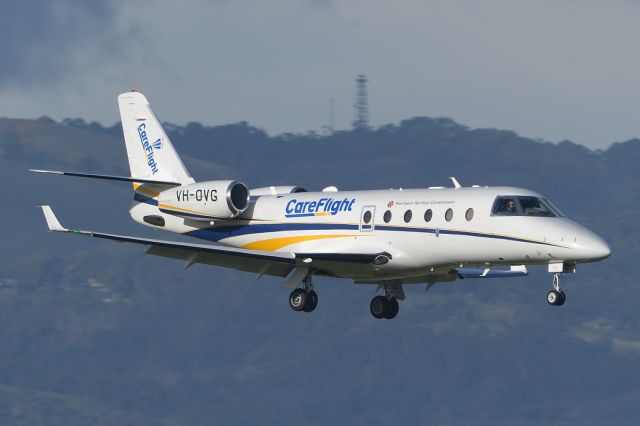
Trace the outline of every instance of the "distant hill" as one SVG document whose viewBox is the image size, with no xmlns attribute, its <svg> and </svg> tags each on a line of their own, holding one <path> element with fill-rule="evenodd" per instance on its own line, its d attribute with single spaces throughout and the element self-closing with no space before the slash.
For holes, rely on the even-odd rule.
<svg viewBox="0 0 640 426">
<path fill-rule="evenodd" d="M 569 301 L 562 309 L 551 309 L 544 300 L 551 278 L 543 271 L 534 271 L 529 278 L 498 281 L 460 281 L 425 291 L 421 286 L 407 288 L 408 296 L 396 321 L 372 321 L 367 308 L 374 289 L 337 280 L 319 280 L 319 310 L 307 316 L 291 312 L 279 280 L 210 267 L 196 266 L 184 272 L 182 263 L 144 256 L 144 248 L 48 233 L 36 205 L 52 203 L 67 226 L 168 238 L 172 237 L 131 223 L 127 211 L 132 196 L 129 186 L 26 173 L 29 167 L 128 174 L 120 127 L 73 121 L 0 119 L 0 161 L 2 229 L 0 284 L 0 424 L 20 425 L 329 424 L 565 425 L 638 424 L 640 329 L 637 307 L 640 297 L 636 260 L 640 255 L 640 231 L 634 226 L 640 205 L 640 139 L 612 144 L 607 150 L 593 151 L 572 142 L 551 143 L 531 140 L 505 130 L 469 128 L 446 118 L 417 117 L 368 131 L 340 131 L 331 135 L 305 134 L 271 135 L 244 122 L 210 128 L 194 122 L 184 126 L 167 125 L 168 133 L 196 179 L 238 178 L 253 187 L 291 183 L 315 190 L 331 185 L 351 189 L 449 185 L 448 176 L 455 176 L 464 184 L 521 186 L 543 192 L 569 216 L 606 237 L 614 250 L 611 258 L 602 263 L 579 266 L 577 275 L 563 278 Z"/>
</svg>

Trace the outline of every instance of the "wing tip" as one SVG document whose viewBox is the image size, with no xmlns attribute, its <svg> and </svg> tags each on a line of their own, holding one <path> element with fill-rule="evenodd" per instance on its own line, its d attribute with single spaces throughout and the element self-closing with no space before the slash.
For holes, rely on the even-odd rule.
<svg viewBox="0 0 640 426">
<path fill-rule="evenodd" d="M 50 231 L 67 232 L 68 230 L 62 226 L 53 211 L 49 205 L 38 206 L 42 209 L 48 227 Z"/>
<path fill-rule="evenodd" d="M 65 172 L 51 170 L 37 169 L 28 169 L 29 172 L 40 173 L 48 174 L 63 175 L 64 173 Z"/>
</svg>

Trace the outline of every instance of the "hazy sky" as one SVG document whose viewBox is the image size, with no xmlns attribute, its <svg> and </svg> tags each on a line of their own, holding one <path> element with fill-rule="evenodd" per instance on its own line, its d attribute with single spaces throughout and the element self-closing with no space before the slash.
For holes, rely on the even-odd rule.
<svg viewBox="0 0 640 426">
<path fill-rule="evenodd" d="M 212 125 L 246 120 L 271 132 L 318 130 L 328 123 L 330 98 L 335 98 L 336 128 L 348 128 L 353 117 L 354 77 L 361 72 L 369 77 L 370 122 L 376 126 L 415 116 L 447 116 L 472 127 L 495 127 L 515 130 L 525 136 L 555 141 L 568 139 L 596 148 L 640 135 L 640 0 L 397 0 L 238 0 L 161 2 L 148 0 L 87 2 L 80 0 L 30 0 L 3 4 L 0 16 L 0 117 L 79 117 L 111 124 L 118 120 L 116 95 L 133 87 L 144 91 L 162 120 L 183 124 L 192 120 Z"/>
</svg>

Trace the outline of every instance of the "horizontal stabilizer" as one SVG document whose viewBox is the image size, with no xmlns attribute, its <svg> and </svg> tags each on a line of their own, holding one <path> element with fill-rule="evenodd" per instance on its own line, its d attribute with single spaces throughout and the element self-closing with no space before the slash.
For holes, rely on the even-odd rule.
<svg viewBox="0 0 640 426">
<path fill-rule="evenodd" d="M 95 174 L 81 173 L 72 172 L 56 171 L 49 170 L 29 169 L 29 171 L 39 173 L 45 173 L 49 174 L 91 178 L 109 180 L 141 183 L 162 185 L 171 186 L 180 186 L 182 183 L 175 182 L 155 180 L 137 178 L 131 177 Z"/>
<path fill-rule="evenodd" d="M 497 278 L 520 277 L 529 275 L 525 265 L 519 265 L 517 266 L 511 266 L 509 270 L 501 269 L 492 269 L 488 268 L 484 269 L 474 268 L 460 268 L 456 270 L 457 274 L 460 279 L 471 278 Z"/>
</svg>

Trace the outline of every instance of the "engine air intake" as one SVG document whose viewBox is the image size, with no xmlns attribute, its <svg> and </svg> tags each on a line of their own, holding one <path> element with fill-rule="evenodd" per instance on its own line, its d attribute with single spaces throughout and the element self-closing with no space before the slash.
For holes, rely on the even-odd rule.
<svg viewBox="0 0 640 426">
<path fill-rule="evenodd" d="M 227 194 L 227 201 L 230 209 L 238 214 L 242 212 L 247 208 L 249 201 L 249 190 L 243 183 L 237 182 L 233 182 L 229 187 Z"/>
</svg>

